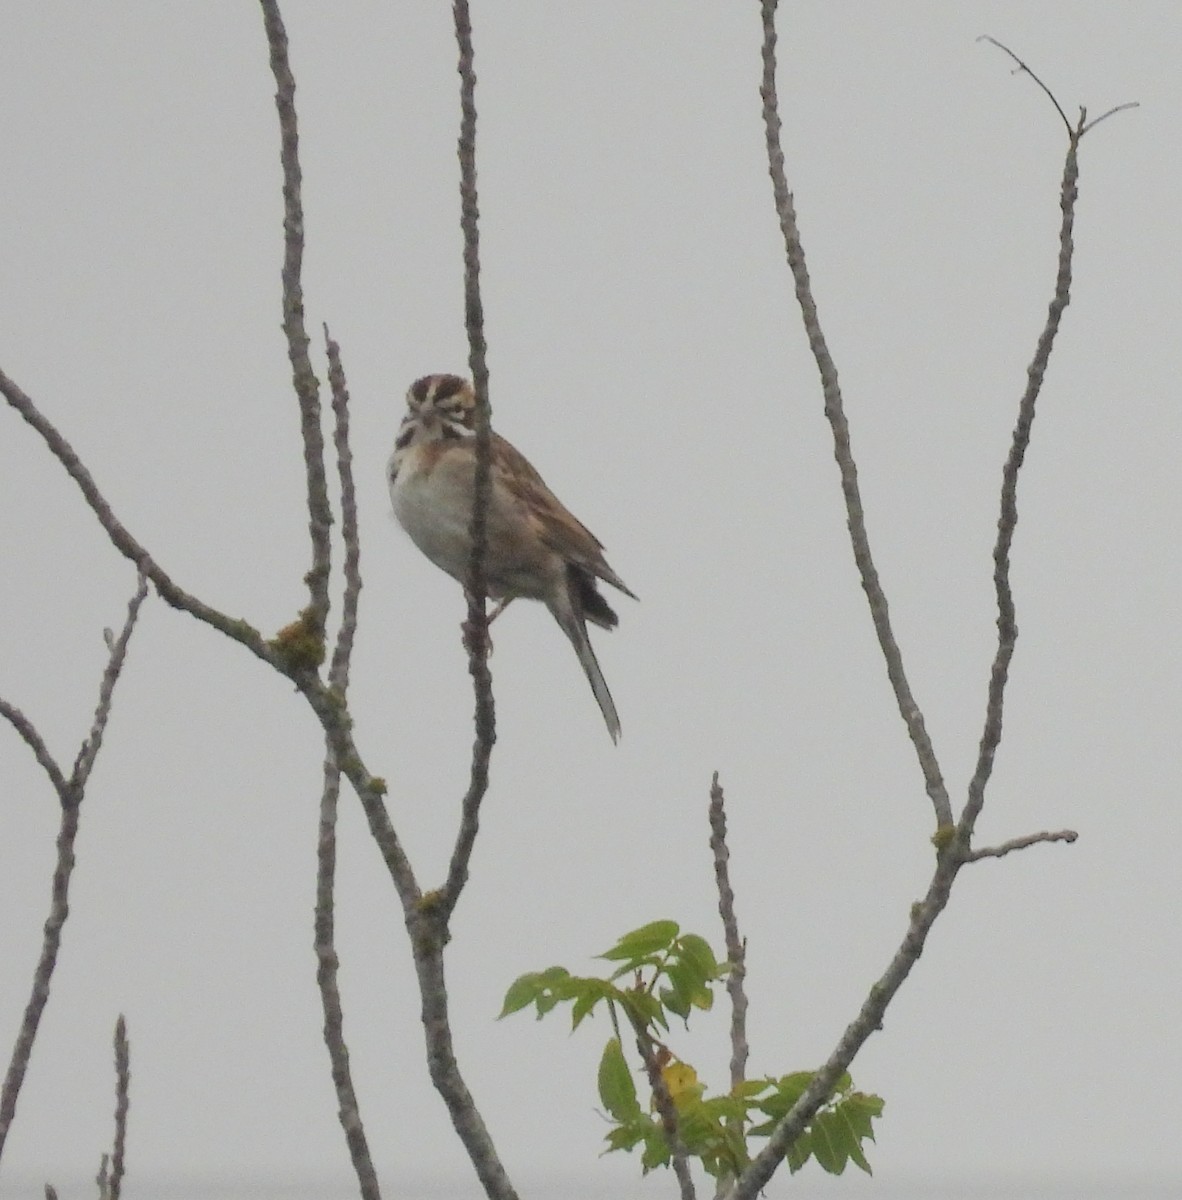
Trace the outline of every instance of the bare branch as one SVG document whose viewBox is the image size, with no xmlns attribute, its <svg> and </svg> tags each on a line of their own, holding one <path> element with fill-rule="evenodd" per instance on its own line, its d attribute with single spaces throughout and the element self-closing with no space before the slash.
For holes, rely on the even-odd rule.
<svg viewBox="0 0 1182 1200">
<path fill-rule="evenodd" d="M 986 722 L 978 763 L 956 833 L 955 845 L 940 854 L 926 897 L 912 908 L 909 927 L 901 945 L 831 1055 L 734 1187 L 733 1200 L 754 1200 L 872 1032 L 880 1026 L 885 1010 L 921 954 L 933 923 L 946 906 L 959 867 L 977 857 L 994 856 L 991 851 L 972 852 L 968 848 L 1000 736 L 1005 682 L 1017 632 L 1009 580 L 1009 552 L 1017 520 L 1016 481 L 1028 445 L 1034 408 L 1062 312 L 1068 302 L 1071 276 L 1071 238 L 1078 169 L 1075 155 L 1087 116 L 1083 113 L 1076 129 L 1068 124 L 1070 139 L 1061 192 L 1062 220 L 1057 284 L 1046 324 L 1028 374 L 1028 384 L 1019 409 L 1018 423 L 1003 475 L 1002 510 L 994 556 L 999 612 L 999 643 L 991 674 Z M 764 109 L 777 203 L 809 335 L 825 381 L 827 408 L 835 427 L 839 461 L 843 460 L 839 427 L 830 396 L 837 384 L 813 325 L 815 317 L 799 247 L 789 193 L 784 182 L 775 103 L 774 0 L 761 0 L 764 22 Z M 854 533 L 856 509 L 847 483 L 847 501 Z M 1036 835 L 1033 840 L 1070 840 L 1056 835 Z M 930 795 L 934 778 L 928 774 Z M 843 483 L 848 479 L 843 461 Z"/>
<path fill-rule="evenodd" d="M 257 631 L 244 621 L 232 618 L 204 603 L 178 586 L 120 522 L 71 446 L 22 389 L 0 370 L 0 390 L 11 405 L 40 436 L 82 492 L 84 498 L 117 550 L 136 565 L 138 571 L 149 579 L 163 600 L 171 606 L 187 613 L 247 648 L 260 659 L 284 673 L 289 673 L 280 656 L 275 653 Z"/>
<path fill-rule="evenodd" d="M 119 1200 L 125 1169 L 126 1132 L 129 1107 L 130 1055 L 125 1018 L 121 1013 L 117 1020 L 114 1037 L 116 1081 L 115 1133 L 108 1184 L 108 1193 L 110 1200 Z"/>
<path fill-rule="evenodd" d="M 380 1200 L 380 1188 L 365 1132 L 351 1072 L 349 1053 L 343 1030 L 343 1012 L 338 981 L 339 960 L 335 947 L 335 910 L 336 828 L 341 774 L 328 736 L 319 819 L 314 944 L 317 961 L 317 979 L 324 1016 L 324 1038 L 329 1055 L 340 1120 L 363 1200 Z M 349 432 L 349 396 L 339 348 L 324 325 L 334 417 L 334 440 L 341 493 L 345 585 L 341 619 L 328 675 L 329 685 L 343 705 L 346 700 L 361 586 L 359 531 Z"/>
<path fill-rule="evenodd" d="M 358 604 L 361 589 L 359 528 L 349 435 L 349 394 L 338 345 L 331 337 L 326 324 L 324 328 L 334 417 L 334 440 L 341 491 L 342 535 L 345 550 L 344 567 L 345 585 L 341 621 L 328 676 L 330 685 L 344 693 L 347 688 L 350 662 L 357 625 Z"/>
<path fill-rule="evenodd" d="M 1069 844 L 1075 842 L 1078 836 L 1077 832 L 1072 830 L 1064 830 L 1056 832 L 1045 831 L 1012 839 L 995 846 L 971 850 L 963 856 L 963 862 L 972 862 L 987 858 L 1000 858 L 1012 852 L 1024 849 L 1035 844 L 1060 842 Z"/>
<path fill-rule="evenodd" d="M 1046 95 L 1051 101 L 1063 122 L 1070 137 L 1076 132 L 1051 89 L 1030 69 L 1028 65 L 1011 50 L 1001 42 L 989 35 L 980 35 L 976 41 L 986 41 L 1001 50 L 1011 58 L 1016 65 L 1015 74 L 1024 73 L 1028 75 Z"/>
<path fill-rule="evenodd" d="M 480 808 L 488 787 L 490 758 L 496 735 L 494 703 L 488 657 L 487 585 L 484 564 L 487 547 L 487 514 L 491 490 L 490 462 L 491 444 L 488 374 L 479 278 L 479 219 L 476 173 L 476 122 L 474 52 L 467 0 L 453 0 L 461 82 L 461 130 L 457 148 L 461 171 L 461 221 L 464 240 L 465 318 L 469 342 L 469 363 L 476 395 L 476 465 L 467 587 L 468 611 L 463 634 L 475 696 L 475 732 L 469 785 L 462 802 L 461 821 L 445 884 L 439 898 L 439 912 L 446 923 L 468 878 L 468 866 L 478 830 Z"/>
<path fill-rule="evenodd" d="M 332 517 L 326 482 L 325 454 L 318 383 L 309 358 L 301 277 L 304 237 L 301 191 L 302 177 L 298 154 L 298 125 L 294 101 L 295 82 L 288 59 L 288 42 L 277 0 L 260 0 L 277 91 L 275 99 L 280 122 L 284 207 L 283 323 L 299 406 L 307 483 L 307 499 L 313 564 L 306 577 L 311 600 L 308 616 L 314 633 L 323 636 L 329 610 L 330 528 Z"/>
<path fill-rule="evenodd" d="M 715 877 L 719 895 L 719 911 L 724 930 L 728 961 L 731 968 L 726 981 L 732 1012 L 730 1033 L 732 1053 L 730 1068 L 731 1088 L 735 1088 L 744 1081 L 749 1050 L 746 1033 L 746 1018 L 748 1003 L 745 991 L 745 942 L 740 936 L 734 906 L 734 896 L 729 877 L 729 851 L 726 841 L 727 829 L 723 790 L 715 771 L 711 787 L 709 813 L 711 832 L 710 845 L 714 858 Z"/>
<path fill-rule="evenodd" d="M 68 790 L 67 782 L 61 771 L 38 731 L 19 708 L 0 698 L 0 713 L 11 725 L 32 750 L 38 762 L 50 780 L 63 804 L 67 802 Z"/>
<path fill-rule="evenodd" d="M 1010 553 L 1018 519 L 1017 481 L 1029 445 L 1036 405 L 1062 316 L 1069 302 L 1072 273 L 1074 209 L 1078 192 L 1078 146 L 1084 125 L 1082 114 L 1079 128 L 1071 132 L 1061 185 L 1061 219 L 1057 276 L 1046 322 L 1040 335 L 1033 360 L 1027 370 L 1027 384 L 1019 404 L 1017 421 L 1003 472 L 997 538 L 993 552 L 995 589 L 998 609 L 998 645 L 991 668 L 984 727 L 976 766 L 968 788 L 968 797 L 958 825 L 957 836 L 963 854 L 969 850 L 974 824 L 980 813 L 1002 731 L 1005 691 L 1018 633 L 1015 608 L 1010 581 Z"/>
<path fill-rule="evenodd" d="M 129 603 L 127 617 L 118 638 L 108 640 L 110 656 L 101 682 L 99 698 L 90 732 L 82 744 L 75 761 L 71 779 L 74 791 L 80 794 L 85 787 L 100 748 L 108 719 L 114 688 L 123 667 L 129 642 L 141 607 L 147 595 L 148 585 L 146 577 L 140 574 L 136 591 Z"/>
<path fill-rule="evenodd" d="M 313 678 L 299 678 L 296 683 L 320 719 L 329 743 L 331 761 L 337 763 L 358 794 L 371 832 L 382 853 L 401 902 L 418 973 L 429 1071 L 488 1195 L 495 1200 L 516 1200 L 516 1195 L 501 1164 L 487 1130 L 460 1073 L 452 1044 L 442 952 L 446 937 L 446 918 L 439 915 L 439 893 L 424 895 L 419 890 L 411 864 L 392 825 L 384 801 L 385 781 L 368 773 L 353 742 L 351 722 L 340 695 Z"/>
<path fill-rule="evenodd" d="M 925 898 L 912 906 L 909 925 L 903 940 L 885 971 L 872 986 L 855 1019 L 845 1030 L 832 1053 L 792 1108 L 770 1136 L 766 1145 L 741 1175 L 731 1195 L 732 1200 L 755 1200 L 794 1143 L 832 1093 L 834 1086 L 873 1032 L 880 1028 L 886 1009 L 921 955 L 932 925 L 948 903 L 952 885 L 961 864 L 954 855 L 940 855 Z"/>
<path fill-rule="evenodd" d="M 423 921 L 410 929 L 422 1002 L 422 1020 L 426 1036 L 428 1065 L 433 1084 L 444 1099 L 454 1126 L 467 1151 L 489 1200 L 519 1200 L 504 1169 L 488 1131 L 458 1068 L 451 1036 L 441 937 L 431 935 L 430 898 L 424 898 L 422 909 Z"/>
<path fill-rule="evenodd" d="M 1086 118 L 1086 110 L 1081 108 L 1079 122 L 1073 126 L 1057 99 L 1047 85 L 1031 70 L 1027 64 L 1005 45 L 990 35 L 980 35 L 976 40 L 988 42 L 1008 55 L 1016 63 L 1015 74 L 1024 73 L 1030 76 L 1051 101 L 1063 122 L 1070 138 L 1077 142 L 1086 133 L 1103 121 L 1118 113 L 1139 107 L 1139 102 L 1127 102 L 1116 106 L 1089 122 Z"/>
<path fill-rule="evenodd" d="M 1138 101 L 1126 102 L 1111 108 L 1093 120 L 1083 123 L 1079 133 L 1081 137 L 1102 122 L 1116 114 L 1141 107 Z"/>
<path fill-rule="evenodd" d="M 50 912 L 44 925 L 42 949 L 34 973 L 32 987 L 0 1093 L 0 1159 L 11 1126 L 43 1012 L 48 1001 L 51 980 L 56 966 L 63 928 L 69 914 L 69 886 L 75 863 L 74 849 L 85 785 L 100 747 L 113 693 L 125 660 L 126 650 L 146 593 L 146 584 L 142 573 L 119 636 L 111 645 L 110 657 L 100 685 L 100 697 L 92 728 L 79 753 L 70 780 L 63 780 L 56 766 L 47 772 L 58 794 L 61 810 L 56 861 L 52 880 Z"/>
<path fill-rule="evenodd" d="M 380 1188 L 366 1137 L 351 1073 L 349 1054 L 343 1031 L 343 1013 L 338 983 L 339 960 L 335 948 L 334 892 L 336 857 L 335 831 L 339 792 L 340 774 L 330 750 L 324 768 L 324 784 L 320 808 L 314 947 L 317 959 L 317 979 L 324 1015 L 324 1039 L 329 1053 L 333 1082 L 337 1093 L 338 1113 L 363 1200 L 380 1200 Z"/>
<path fill-rule="evenodd" d="M 916 751 L 938 826 L 951 826 L 953 818 L 949 797 L 921 711 L 912 694 L 891 625 L 887 600 L 874 565 L 866 528 L 855 462 L 836 367 L 830 355 L 818 318 L 798 228 L 793 199 L 786 180 L 776 85 L 776 45 L 775 16 L 778 0 L 761 0 L 763 30 L 761 91 L 769 166 L 777 211 L 805 329 L 821 377 L 826 415 L 831 425 L 853 551 L 897 704 Z"/>
</svg>

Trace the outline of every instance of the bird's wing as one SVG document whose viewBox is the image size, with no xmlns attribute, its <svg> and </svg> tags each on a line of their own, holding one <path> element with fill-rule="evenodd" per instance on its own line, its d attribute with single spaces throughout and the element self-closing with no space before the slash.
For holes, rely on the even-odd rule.
<svg viewBox="0 0 1182 1200">
<path fill-rule="evenodd" d="M 633 595 L 604 559 L 602 543 L 560 502 L 528 460 L 506 440 L 494 434 L 492 443 L 494 467 L 498 482 L 525 511 L 527 518 L 540 540 L 564 558 L 628 594 Z"/>
</svg>

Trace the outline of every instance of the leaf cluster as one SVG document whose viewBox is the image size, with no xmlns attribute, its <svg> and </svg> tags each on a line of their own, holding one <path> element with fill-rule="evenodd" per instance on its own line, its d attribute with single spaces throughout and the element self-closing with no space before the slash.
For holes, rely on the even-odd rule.
<svg viewBox="0 0 1182 1200">
<path fill-rule="evenodd" d="M 653 1103 L 643 1107 L 620 1034 L 620 1013 L 636 1033 L 639 1046 L 647 1045 L 654 1054 L 676 1112 L 679 1136 L 689 1155 L 699 1160 L 709 1175 L 736 1177 L 752 1158 L 749 1139 L 768 1137 L 812 1082 L 815 1072 L 805 1071 L 747 1081 L 720 1095 L 708 1095 L 693 1066 L 676 1056 L 657 1037 L 668 1030 L 671 1015 L 687 1024 L 691 1011 L 712 1008 L 713 986 L 725 976 L 730 966 L 718 960 L 706 940 L 695 934 L 682 934 L 676 921 L 655 921 L 625 935 L 599 958 L 618 964 L 608 977 L 575 976 L 560 965 L 520 976 L 508 989 L 500 1017 L 534 1006 L 539 1019 L 563 1003 L 571 1004 L 572 1031 L 601 1004 L 606 1004 L 615 1031 L 603 1050 L 598 1069 L 598 1094 L 613 1124 L 606 1137 L 608 1151 L 640 1151 L 643 1172 L 671 1164 L 672 1153 L 664 1124 Z M 841 1174 L 850 1161 L 868 1173 L 872 1172 L 861 1143 L 874 1139 L 872 1121 L 883 1113 L 882 1098 L 854 1090 L 849 1073 L 841 1075 L 830 1097 L 792 1146 L 786 1160 L 794 1173 L 812 1157 L 828 1173 Z"/>
</svg>

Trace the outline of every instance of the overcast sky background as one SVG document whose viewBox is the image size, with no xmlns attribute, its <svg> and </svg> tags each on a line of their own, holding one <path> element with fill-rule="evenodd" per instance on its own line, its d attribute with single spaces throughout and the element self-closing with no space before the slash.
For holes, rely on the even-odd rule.
<svg viewBox="0 0 1182 1200">
<path fill-rule="evenodd" d="M 706 838 L 710 772 L 727 786 L 738 914 L 749 940 L 752 1072 L 777 1074 L 822 1062 L 898 944 L 931 871 L 932 810 L 888 685 L 850 553 L 832 448 L 773 213 L 759 116 L 759 5 L 643 0 L 475 2 L 484 291 L 494 420 L 597 536 L 641 603 L 619 598 L 620 629 L 592 635 L 625 729 L 614 748 L 569 646 L 540 605 L 516 604 L 496 626 L 497 745 L 480 839 L 448 956 L 457 1052 L 509 1171 L 528 1193 L 566 1194 L 623 1179 L 613 1194 L 673 1195 L 671 1176 L 639 1182 L 639 1164 L 603 1162 L 593 1073 L 608 1026 L 493 1019 L 514 976 L 558 962 L 581 971 L 625 929 L 666 916 L 721 943 Z M 917 969 L 853 1068 L 856 1083 L 887 1098 L 869 1180 L 813 1180 L 824 1196 L 996 1179 L 1137 1187 L 1178 1178 L 1177 1125 L 1182 1110 L 1178 834 L 1182 673 L 1178 500 L 1182 9 L 1175 3 L 811 3 L 783 4 L 780 82 L 788 166 L 822 319 L 842 377 L 874 549 L 913 685 L 958 804 L 975 755 L 995 634 L 990 560 L 1001 466 L 1054 279 L 1064 129 L 1043 94 L 976 36 L 989 32 L 1026 58 L 1070 112 L 1141 101 L 1084 139 L 1074 287 L 1023 474 L 1013 574 L 1021 633 L 981 842 L 1072 825 L 1081 839 L 966 869 Z M 309 560 L 298 426 L 280 322 L 281 196 L 273 84 L 256 4 L 5 3 L 0 16 L 0 362 L 71 440 L 121 518 L 182 586 L 268 632 L 294 618 Z M 82 816 L 70 924 L 0 1179 L 3 1198 L 92 1173 L 111 1136 L 113 1020 L 128 1015 L 133 1058 L 129 1196 L 155 1194 L 153 1179 L 350 1179 L 322 1038 L 311 945 L 321 741 L 314 719 L 284 682 L 206 628 L 152 599 L 144 609 Z M 353 697 L 359 743 L 426 886 L 443 879 L 473 738 L 459 587 L 421 558 L 390 517 L 382 471 L 412 378 L 466 367 L 455 145 L 459 106 L 450 5 L 287 2 L 305 177 L 307 318 L 339 338 L 351 387 L 365 578 Z M 101 629 L 120 624 L 135 577 L 38 439 L 9 411 L 0 415 L 0 695 L 23 707 L 67 766 L 89 722 L 106 653 Z M 413 1179 L 476 1184 L 426 1074 L 411 961 L 395 895 L 351 796 L 341 815 L 338 925 L 347 1031 L 370 1144 L 391 1196 Z M 0 731 L 0 1051 L 8 1057 L 47 914 L 57 815 L 54 796 L 16 736 Z M 722 1009 L 673 1045 L 721 1088 L 728 1055 Z"/>
</svg>

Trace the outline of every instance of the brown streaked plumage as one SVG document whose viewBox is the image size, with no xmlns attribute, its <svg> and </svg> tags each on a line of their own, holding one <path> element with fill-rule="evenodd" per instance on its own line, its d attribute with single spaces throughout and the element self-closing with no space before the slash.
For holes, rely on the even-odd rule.
<svg viewBox="0 0 1182 1200">
<path fill-rule="evenodd" d="M 602 543 L 556 498 L 535 469 L 509 442 L 494 433 L 491 438 L 491 493 L 487 521 L 488 548 L 485 565 L 489 595 L 504 605 L 518 597 L 540 600 L 546 605 L 572 644 L 589 681 L 613 740 L 619 739 L 620 725 L 614 703 L 587 636 L 586 621 L 611 630 L 619 619 L 597 587 L 600 579 L 636 599 L 604 558 Z M 470 383 L 456 375 L 431 375 L 418 379 L 407 392 L 407 407 L 387 469 L 394 514 L 417 546 L 431 561 L 463 584 L 467 572 L 475 472 L 475 395 Z"/>
</svg>

